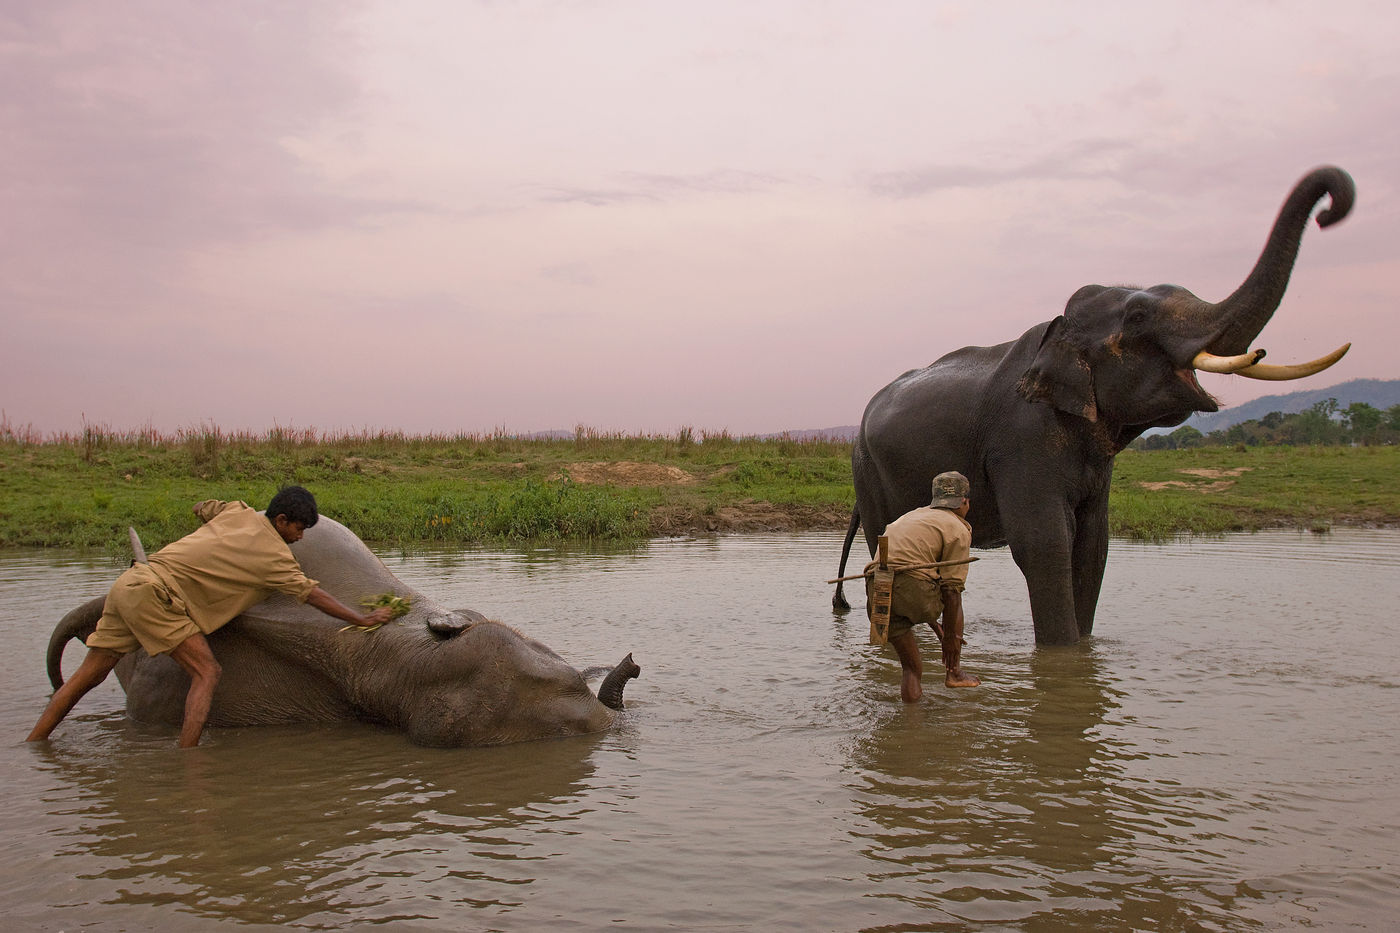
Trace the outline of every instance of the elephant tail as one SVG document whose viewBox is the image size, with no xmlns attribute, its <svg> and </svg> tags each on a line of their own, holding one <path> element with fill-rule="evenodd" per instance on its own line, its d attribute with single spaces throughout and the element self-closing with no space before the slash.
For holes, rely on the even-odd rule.
<svg viewBox="0 0 1400 933">
<path fill-rule="evenodd" d="M 628 680 L 640 676 L 641 669 L 634 661 L 630 652 L 605 678 L 598 690 L 598 699 L 604 705 L 615 710 L 624 709 L 623 693 Z"/>
<path fill-rule="evenodd" d="M 67 613 L 58 623 L 51 636 L 46 655 L 48 677 L 52 686 L 56 691 L 65 682 L 61 672 L 61 663 L 63 651 L 70 639 L 84 640 L 95 631 L 103 610 L 106 596 L 94 598 Z"/>
<path fill-rule="evenodd" d="M 857 531 L 861 523 L 858 507 L 853 508 L 844 542 L 837 574 L 838 578 L 845 576 L 845 572 L 850 550 Z M 849 611 L 851 607 L 844 596 L 843 583 L 838 582 L 832 600 L 833 610 L 841 612 Z"/>
</svg>

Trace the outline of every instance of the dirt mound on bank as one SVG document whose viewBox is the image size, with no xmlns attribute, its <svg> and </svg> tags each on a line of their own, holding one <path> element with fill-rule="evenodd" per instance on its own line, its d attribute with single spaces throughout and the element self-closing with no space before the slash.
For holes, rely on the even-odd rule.
<svg viewBox="0 0 1400 933">
<path fill-rule="evenodd" d="M 654 508 L 651 513 L 650 534 L 657 537 L 735 533 L 776 532 L 821 529 L 845 529 L 849 520 L 850 510 L 796 505 L 781 505 L 753 500 L 745 500 L 713 509 L 682 504 L 665 505 Z M 558 480 L 566 473 L 574 482 L 590 484 L 610 484 L 618 486 L 683 486 L 698 483 L 697 477 L 677 467 L 653 463 L 626 461 L 585 461 L 568 464 L 550 478 Z"/>
<path fill-rule="evenodd" d="M 1228 470 L 1220 470 L 1200 468 L 1177 470 L 1179 474 L 1197 477 L 1215 481 L 1207 483 L 1173 480 L 1154 482 L 1139 482 L 1137 486 L 1150 491 L 1156 491 L 1171 487 L 1193 489 L 1203 493 L 1219 492 L 1231 488 L 1235 483 L 1235 478 L 1255 468 L 1251 467 L 1238 467 Z"/>
<path fill-rule="evenodd" d="M 850 517 L 849 510 L 795 505 L 775 505 L 771 503 L 749 500 L 706 512 L 698 511 L 682 506 L 663 506 L 652 510 L 650 532 L 657 537 L 699 534 L 773 532 L 825 529 L 838 530 L 846 527 Z"/>
<path fill-rule="evenodd" d="M 626 461 L 606 462 L 592 462 L 568 463 L 564 469 L 574 482 L 592 484 L 610 484 L 624 486 L 686 485 L 696 482 L 696 478 L 689 473 L 677 467 L 659 464 Z M 562 472 L 553 478 L 562 477 Z"/>
</svg>

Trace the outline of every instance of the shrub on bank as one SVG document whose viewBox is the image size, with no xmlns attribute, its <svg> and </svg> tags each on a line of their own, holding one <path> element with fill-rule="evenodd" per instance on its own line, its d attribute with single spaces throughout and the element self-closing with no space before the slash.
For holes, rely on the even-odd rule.
<svg viewBox="0 0 1400 933">
<path fill-rule="evenodd" d="M 657 529 L 722 528 L 717 517 L 731 507 L 760 506 L 843 529 L 854 500 L 848 442 L 824 439 L 752 438 L 683 430 L 677 437 L 619 435 L 579 429 L 569 438 L 521 438 L 499 433 L 486 436 L 412 436 L 387 432 L 318 436 L 315 432 L 280 429 L 256 437 L 205 426 L 169 438 L 148 430 L 122 434 L 89 427 L 80 435 L 43 438 L 0 422 L 0 546 L 100 547 L 119 557 L 127 552 L 126 526 L 137 526 L 149 550 L 195 528 L 191 504 L 208 496 L 265 504 L 282 484 L 297 483 L 313 489 L 324 513 L 347 524 L 369 542 L 405 547 L 535 539 L 636 541 Z M 1400 447 L 1254 447 L 1235 445 L 1167 451 L 1125 451 L 1117 457 L 1109 505 L 1111 534 L 1148 540 L 1286 525 L 1309 528 L 1345 523 L 1400 523 Z M 682 480 L 669 485 L 585 484 L 568 478 L 585 464 L 661 464 Z"/>
</svg>

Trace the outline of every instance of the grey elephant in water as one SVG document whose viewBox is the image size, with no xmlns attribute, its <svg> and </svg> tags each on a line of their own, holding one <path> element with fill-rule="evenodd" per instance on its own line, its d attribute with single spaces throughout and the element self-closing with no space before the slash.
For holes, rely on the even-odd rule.
<svg viewBox="0 0 1400 933">
<path fill-rule="evenodd" d="M 1174 284 L 1147 288 L 1084 286 L 1069 299 L 1063 314 L 1004 344 L 958 349 L 924 368 L 906 372 L 873 396 L 864 413 L 852 456 L 856 500 L 841 555 L 838 577 L 843 576 L 854 535 L 862 526 L 872 556 L 886 525 L 910 509 L 929 503 L 931 477 L 955 469 L 971 481 L 972 546 L 986 549 L 1007 544 L 1027 582 L 1036 642 L 1067 645 L 1091 633 L 1108 550 L 1108 498 L 1115 455 L 1149 428 L 1177 426 L 1194 412 L 1217 412 L 1219 404 L 1198 384 L 1197 370 L 1268 379 L 1293 379 L 1317 373 L 1341 359 L 1349 344 L 1316 361 L 1291 367 L 1261 364 L 1264 351 L 1249 348 L 1282 302 L 1308 218 L 1323 197 L 1331 201 L 1316 219 L 1325 228 L 1347 217 L 1356 196 L 1351 176 L 1337 167 L 1320 167 L 1302 177 L 1286 200 L 1252 272 L 1233 294 L 1215 305 Z M 849 608 L 839 584 L 832 601 L 837 611 Z"/>
<path fill-rule="evenodd" d="M 207 637 L 223 672 L 211 707 L 209 725 L 217 727 L 330 722 L 359 719 L 403 729 L 414 743 L 432 746 L 481 746 L 602 731 L 612 725 L 622 708 L 625 683 L 641 671 L 629 655 L 605 676 L 595 697 L 584 675 L 544 645 L 472 610 L 449 610 L 396 578 L 355 534 L 324 515 L 291 549 L 307 575 L 347 605 L 388 592 L 413 599 L 408 614 L 373 631 L 343 630 L 340 622 L 282 595 L 273 596 Z M 122 659 L 115 669 L 127 698 L 127 715 L 140 722 L 180 726 L 190 679 L 175 661 L 138 650 Z M 56 626 L 47 651 L 48 674 L 55 689 L 62 684 L 61 655 L 68 641 L 92 633 L 106 597 L 98 597 L 69 612 Z"/>
</svg>

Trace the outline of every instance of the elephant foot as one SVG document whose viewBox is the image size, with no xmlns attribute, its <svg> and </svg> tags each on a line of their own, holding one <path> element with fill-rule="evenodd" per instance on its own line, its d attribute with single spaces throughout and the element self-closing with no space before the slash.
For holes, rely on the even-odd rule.
<svg viewBox="0 0 1400 933">
<path fill-rule="evenodd" d="M 968 688 L 980 686 L 981 682 L 977 676 L 966 672 L 958 666 L 947 671 L 945 678 L 945 686 L 951 688 Z"/>
</svg>

